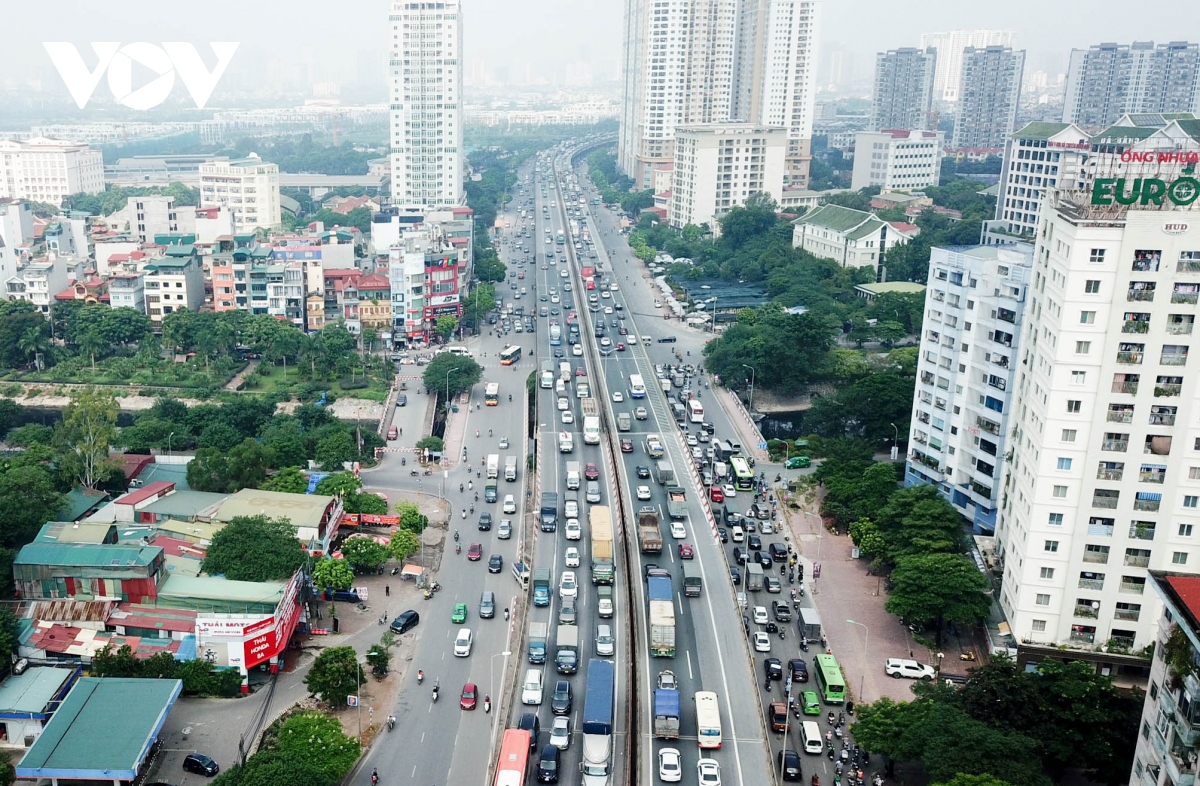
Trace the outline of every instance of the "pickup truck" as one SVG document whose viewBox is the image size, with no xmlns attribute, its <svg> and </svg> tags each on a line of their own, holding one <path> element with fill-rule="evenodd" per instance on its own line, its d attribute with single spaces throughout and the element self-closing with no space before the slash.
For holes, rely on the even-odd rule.
<svg viewBox="0 0 1200 786">
<path fill-rule="evenodd" d="M 533 606 L 544 607 L 549 606 L 551 597 L 550 580 L 550 572 L 548 568 L 539 568 L 534 571 L 533 586 Z"/>
<path fill-rule="evenodd" d="M 566 462 L 566 488 L 569 490 L 578 490 L 580 486 L 582 474 L 581 473 L 580 462 L 574 461 Z"/>
<path fill-rule="evenodd" d="M 662 552 L 663 544 L 657 510 L 652 506 L 644 506 L 639 509 L 637 518 L 638 524 L 638 533 L 640 549 L 643 553 L 650 553 L 657 554 Z"/>
<path fill-rule="evenodd" d="M 657 459 L 663 457 L 664 451 L 660 437 L 656 434 L 649 434 L 646 439 L 646 444 L 648 455 L 652 458 Z"/>
</svg>

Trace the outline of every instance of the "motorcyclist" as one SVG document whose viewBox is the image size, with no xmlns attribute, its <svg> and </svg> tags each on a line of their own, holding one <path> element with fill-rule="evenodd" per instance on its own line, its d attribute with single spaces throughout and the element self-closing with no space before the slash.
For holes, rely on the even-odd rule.
<svg viewBox="0 0 1200 786">
<path fill-rule="evenodd" d="M 504 614 L 504 618 L 506 621 L 509 619 L 510 613 L 508 608 L 506 607 L 503 612 Z"/>
<path fill-rule="evenodd" d="M 459 531 L 456 529 L 454 532 L 454 538 L 455 542 L 459 542 L 460 538 Z"/>
<path fill-rule="evenodd" d="M 371 776 L 371 780 L 372 784 L 377 784 L 379 780 L 378 772 L 376 767 L 372 772 Z"/>
<path fill-rule="evenodd" d="M 417 679 L 419 684 L 423 681 L 424 677 L 424 673 L 422 669 L 418 669 L 417 675 Z"/>
<path fill-rule="evenodd" d="M 513 401 L 512 400 L 512 395 L 510 394 L 509 393 L 508 398 L 509 402 Z"/>
</svg>

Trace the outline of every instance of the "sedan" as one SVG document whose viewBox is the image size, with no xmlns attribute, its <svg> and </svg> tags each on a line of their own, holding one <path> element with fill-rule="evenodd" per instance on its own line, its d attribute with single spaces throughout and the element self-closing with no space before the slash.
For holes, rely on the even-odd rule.
<svg viewBox="0 0 1200 786">
<path fill-rule="evenodd" d="M 752 611 L 754 623 L 757 624 L 766 624 L 770 621 L 767 608 L 764 606 L 755 606 Z"/>
<path fill-rule="evenodd" d="M 499 554 L 494 554 L 489 557 L 488 564 L 488 572 L 490 573 L 497 574 L 501 572 L 503 568 L 503 557 Z"/>
<path fill-rule="evenodd" d="M 560 347 L 555 347 L 553 354 L 554 358 L 559 359 L 565 357 L 565 351 Z"/>
<path fill-rule="evenodd" d="M 573 413 L 569 410 L 565 410 L 560 413 L 561 424 L 574 424 L 574 418 Z"/>
<path fill-rule="evenodd" d="M 770 652 L 771 648 L 771 642 L 769 634 L 765 632 L 757 632 L 753 634 L 753 644 L 756 652 Z"/>
<path fill-rule="evenodd" d="M 610 657 L 615 654 L 615 639 L 610 625 L 605 624 L 597 625 L 597 632 L 595 640 L 596 651 L 599 656 Z"/>
<path fill-rule="evenodd" d="M 700 758 L 697 763 L 698 782 L 699 786 L 721 786 L 720 764 L 715 760 L 710 758 Z"/>
<path fill-rule="evenodd" d="M 620 439 L 620 446 L 621 452 L 626 453 L 633 453 L 634 447 L 631 439 L 625 438 Z"/>
<path fill-rule="evenodd" d="M 516 508 L 514 495 L 510 494 L 505 496 L 502 505 L 502 512 L 508 514 L 513 514 L 516 512 Z"/>
<path fill-rule="evenodd" d="M 559 592 L 561 598 L 576 598 L 578 594 L 578 587 L 576 573 L 571 570 L 566 570 L 561 574 Z"/>
<path fill-rule="evenodd" d="M 568 519 L 565 525 L 565 536 L 567 540 L 575 541 L 581 539 L 582 532 L 578 519 L 571 518 L 573 519 Z"/>
<path fill-rule="evenodd" d="M 687 543 L 680 543 L 678 546 L 678 554 L 681 559 L 690 560 L 694 558 L 694 549 L 692 545 Z"/>
<path fill-rule="evenodd" d="M 467 557 L 469 561 L 480 561 L 483 555 L 481 543 L 473 543 L 469 545 Z"/>
<path fill-rule="evenodd" d="M 599 478 L 599 473 L 598 466 L 593 462 L 587 462 L 584 467 L 584 478 L 589 481 L 598 480 Z"/>
<path fill-rule="evenodd" d="M 563 679 L 559 679 L 556 683 L 552 698 L 551 707 L 554 715 L 566 715 L 570 713 L 572 702 L 572 695 L 570 681 Z"/>
<path fill-rule="evenodd" d="M 570 721 L 568 717 L 564 716 L 555 716 L 549 740 L 550 744 L 562 751 L 569 747 L 570 739 Z"/>
<path fill-rule="evenodd" d="M 651 498 L 651 490 L 649 486 L 645 485 L 639 485 L 636 489 L 636 498 L 640 501 L 649 501 Z"/>
<path fill-rule="evenodd" d="M 454 653 L 455 657 L 468 657 L 471 653 L 473 641 L 473 635 L 470 629 L 463 628 L 459 630 L 454 642 Z"/>
<path fill-rule="evenodd" d="M 618 342 L 616 346 L 616 351 L 626 351 L 626 344 L 623 342 Z"/>
<path fill-rule="evenodd" d="M 681 755 L 679 750 L 675 748 L 664 747 L 660 749 L 658 758 L 659 762 L 659 779 L 663 782 L 680 782 L 682 779 L 681 760 Z"/>
<path fill-rule="evenodd" d="M 732 484 L 724 484 L 721 488 L 723 492 L 725 497 L 731 498 L 737 496 L 737 492 L 735 486 Z"/>
<path fill-rule="evenodd" d="M 637 478 L 642 479 L 649 479 L 651 476 L 651 472 L 649 466 L 637 465 L 635 469 Z"/>
<path fill-rule="evenodd" d="M 467 607 L 466 603 L 456 603 L 452 612 L 452 623 L 457 624 L 461 624 L 465 623 L 467 615 Z"/>
<path fill-rule="evenodd" d="M 508 519 L 502 519 L 499 524 L 497 531 L 497 537 L 500 539 L 510 539 L 512 535 L 512 522 Z"/>
<path fill-rule="evenodd" d="M 580 365 L 575 368 L 575 377 L 586 377 L 586 370 L 584 366 Z"/>
<path fill-rule="evenodd" d="M 580 566 L 580 553 L 577 547 L 571 546 L 565 550 L 564 563 L 567 568 L 576 568 Z"/>
<path fill-rule="evenodd" d="M 624 394 L 620 391 L 614 391 L 612 394 L 612 399 L 614 403 L 622 403 L 624 400 Z"/>
<path fill-rule="evenodd" d="M 688 434 L 686 438 L 686 444 L 690 447 L 694 447 L 698 445 L 698 441 L 696 436 L 692 434 Z"/>
<path fill-rule="evenodd" d="M 502 437 L 499 441 L 498 445 L 499 449 L 505 449 L 509 448 L 510 442 L 508 437 Z"/>
<path fill-rule="evenodd" d="M 671 521 L 670 532 L 672 537 L 676 539 L 681 539 L 687 537 L 687 532 L 686 527 L 683 522 L 679 521 Z"/>
<path fill-rule="evenodd" d="M 477 687 L 475 683 L 468 682 L 464 686 L 460 695 L 460 708 L 463 710 L 475 710 L 477 703 Z"/>
<path fill-rule="evenodd" d="M 640 420 L 646 420 L 648 417 L 648 413 L 645 407 L 637 407 L 635 410 L 635 419 Z"/>
</svg>

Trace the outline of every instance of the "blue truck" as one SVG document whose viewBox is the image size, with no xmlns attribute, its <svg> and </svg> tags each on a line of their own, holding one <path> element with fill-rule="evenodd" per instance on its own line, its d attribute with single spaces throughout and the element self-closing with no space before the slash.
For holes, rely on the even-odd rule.
<svg viewBox="0 0 1200 786">
<path fill-rule="evenodd" d="M 614 715 L 615 685 L 615 668 L 611 661 L 590 658 L 588 664 L 582 728 L 583 736 L 583 758 L 581 766 L 583 786 L 608 786 L 610 778 L 610 762 Z"/>
<path fill-rule="evenodd" d="M 653 704 L 654 714 L 653 728 L 655 737 L 659 739 L 678 739 L 680 735 L 680 696 L 679 691 L 675 689 L 657 688 L 654 693 L 654 700 Z"/>
</svg>

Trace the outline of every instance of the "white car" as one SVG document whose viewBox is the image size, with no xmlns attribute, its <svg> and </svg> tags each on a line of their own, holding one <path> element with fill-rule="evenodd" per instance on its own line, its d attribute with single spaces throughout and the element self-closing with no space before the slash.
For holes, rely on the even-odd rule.
<svg viewBox="0 0 1200 786">
<path fill-rule="evenodd" d="M 502 437 L 499 441 L 498 445 L 499 449 L 507 449 L 509 446 L 509 441 L 508 437 Z"/>
<path fill-rule="evenodd" d="M 569 410 L 563 410 L 560 414 L 561 424 L 574 424 L 574 418 L 573 413 Z"/>
<path fill-rule="evenodd" d="M 651 499 L 651 491 L 649 486 L 645 485 L 639 485 L 636 489 L 636 496 L 639 501 L 647 501 Z"/>
<path fill-rule="evenodd" d="M 657 434 L 649 434 L 646 439 L 647 453 L 653 458 L 661 458 L 663 454 L 663 447 L 660 439 Z"/>
<path fill-rule="evenodd" d="M 609 289 L 614 292 L 619 290 L 618 284 L 614 282 L 609 285 Z"/>
<path fill-rule="evenodd" d="M 559 411 L 565 411 L 569 409 L 570 405 L 569 400 L 565 397 L 560 397 L 557 401 L 557 407 Z"/>
<path fill-rule="evenodd" d="M 576 541 L 581 539 L 581 527 L 578 519 L 572 518 L 567 520 L 565 527 L 565 536 L 567 540 Z"/>
<path fill-rule="evenodd" d="M 561 573 L 560 579 L 559 594 L 562 599 L 578 597 L 578 587 L 575 570 L 566 570 Z"/>
<path fill-rule="evenodd" d="M 730 537 L 732 542 L 737 543 L 741 543 L 745 541 L 745 530 L 739 525 L 733 525 L 730 529 Z"/>
<path fill-rule="evenodd" d="M 681 521 L 673 521 L 671 524 L 671 534 L 673 538 L 682 539 L 687 537 L 687 533 L 686 526 Z"/>
<path fill-rule="evenodd" d="M 459 630 L 454 643 L 454 657 L 468 657 L 471 653 L 473 642 L 473 635 L 470 629 L 464 628 Z"/>
<path fill-rule="evenodd" d="M 720 764 L 715 760 L 710 758 L 702 758 L 697 761 L 698 786 L 721 786 Z"/>
<path fill-rule="evenodd" d="M 541 705 L 543 698 L 543 676 L 541 670 L 532 668 L 527 670 L 522 686 L 521 700 L 524 705 Z"/>
<path fill-rule="evenodd" d="M 597 626 L 597 632 L 595 640 L 596 651 L 598 655 L 609 657 L 615 655 L 615 640 L 611 626 L 607 624 L 602 624 Z"/>
<path fill-rule="evenodd" d="M 603 313 L 607 315 L 609 315 L 613 314 L 613 310 L 612 307 L 605 307 Z"/>
<path fill-rule="evenodd" d="M 765 632 L 757 632 L 753 634 L 753 644 L 756 652 L 770 652 L 771 648 L 771 642 L 770 635 Z"/>
<path fill-rule="evenodd" d="M 623 392 L 619 391 L 614 391 L 612 394 L 612 399 L 614 403 L 622 403 L 624 400 L 624 396 Z"/>
<path fill-rule="evenodd" d="M 561 300 L 559 296 L 556 294 L 551 296 L 550 301 L 553 304 L 560 304 Z"/>
<path fill-rule="evenodd" d="M 514 514 L 516 511 L 515 496 L 510 494 L 505 496 L 502 505 L 502 512 L 508 514 Z"/>
<path fill-rule="evenodd" d="M 582 345 L 580 344 L 576 344 L 572 346 L 572 356 L 582 356 L 583 352 Z"/>
<path fill-rule="evenodd" d="M 932 666 L 920 663 L 914 660 L 906 659 L 890 658 L 885 661 L 885 673 L 897 679 L 904 677 L 929 681 L 933 680 L 936 676 L 936 671 Z"/>
<path fill-rule="evenodd" d="M 601 297 L 605 299 L 607 299 L 611 298 L 611 294 L 609 290 L 602 290 L 601 293 Z"/>
<path fill-rule="evenodd" d="M 660 749 L 658 758 L 659 762 L 659 779 L 663 782 L 678 782 L 682 781 L 681 758 L 680 751 L 675 748 L 665 747 Z"/>
<path fill-rule="evenodd" d="M 722 491 L 727 498 L 736 497 L 737 493 L 735 486 L 732 484 L 724 484 L 722 487 Z"/>
<path fill-rule="evenodd" d="M 499 523 L 497 531 L 497 537 L 500 539 L 510 539 L 512 535 L 512 521 L 509 519 L 502 519 Z"/>
<path fill-rule="evenodd" d="M 692 434 L 688 434 L 686 438 L 686 444 L 690 447 L 694 447 L 698 445 L 698 441 L 696 436 Z"/>
<path fill-rule="evenodd" d="M 634 414 L 636 420 L 646 420 L 648 417 L 648 413 L 645 407 L 637 407 Z"/>
<path fill-rule="evenodd" d="M 766 624 L 770 621 L 766 607 L 762 606 L 755 606 L 753 609 L 753 620 L 755 624 Z"/>
<path fill-rule="evenodd" d="M 565 551 L 564 562 L 565 566 L 569 568 L 578 568 L 580 565 L 580 554 L 578 548 L 570 545 Z"/>
<path fill-rule="evenodd" d="M 568 748 L 570 743 L 570 733 L 569 718 L 565 716 L 556 716 L 553 723 L 550 736 L 550 744 L 560 750 L 564 750 Z"/>
</svg>

